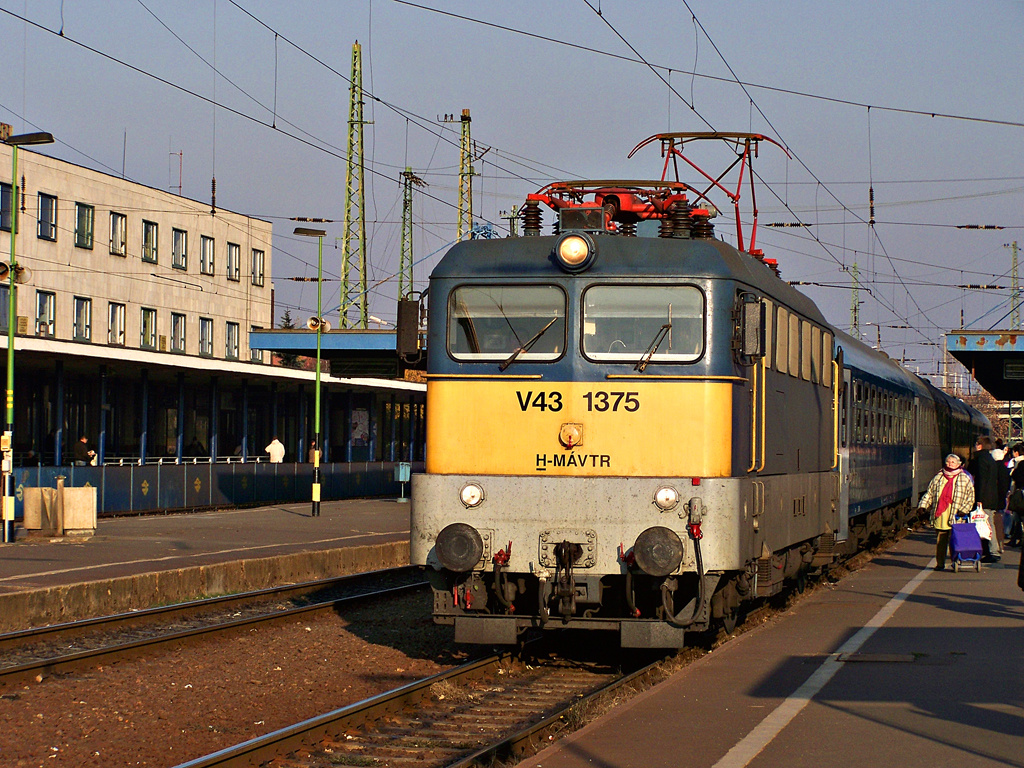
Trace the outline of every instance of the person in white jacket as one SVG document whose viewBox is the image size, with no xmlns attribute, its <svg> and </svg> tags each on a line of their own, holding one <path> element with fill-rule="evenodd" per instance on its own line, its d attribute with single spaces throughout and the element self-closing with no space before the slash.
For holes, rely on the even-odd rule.
<svg viewBox="0 0 1024 768">
<path fill-rule="evenodd" d="M 275 436 L 269 445 L 264 449 L 269 455 L 269 463 L 282 463 L 285 455 L 285 447 Z"/>
</svg>

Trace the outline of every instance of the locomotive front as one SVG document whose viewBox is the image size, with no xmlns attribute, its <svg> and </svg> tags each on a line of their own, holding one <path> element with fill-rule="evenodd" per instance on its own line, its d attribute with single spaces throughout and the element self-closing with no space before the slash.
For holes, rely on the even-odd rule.
<svg viewBox="0 0 1024 768">
<path fill-rule="evenodd" d="M 457 642 L 512 644 L 529 628 L 575 627 L 618 631 L 623 647 L 677 647 L 687 631 L 705 629 L 713 614 L 726 617 L 750 587 L 746 570 L 756 543 L 747 515 L 752 430 L 748 373 L 763 346 L 762 306 L 744 286 L 767 279 L 768 268 L 714 238 L 705 211 L 687 205 L 681 189 L 658 184 L 647 197 L 634 188 L 602 189 L 595 204 L 562 208 L 559 235 L 468 241 L 452 248 L 431 275 L 429 295 L 426 474 L 413 477 L 411 562 L 428 568 L 434 590 L 434 620 L 454 625 Z M 675 237 L 635 237 L 635 211 L 659 209 L 676 225 Z"/>
</svg>

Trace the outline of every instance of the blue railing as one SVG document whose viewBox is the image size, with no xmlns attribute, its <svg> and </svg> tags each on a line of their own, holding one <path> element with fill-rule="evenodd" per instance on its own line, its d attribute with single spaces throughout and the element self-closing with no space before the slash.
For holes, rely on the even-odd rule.
<svg viewBox="0 0 1024 768">
<path fill-rule="evenodd" d="M 64 475 L 66 487 L 97 487 L 97 515 L 109 515 L 311 501 L 313 474 L 313 465 L 306 463 L 238 463 L 116 465 L 59 467 L 43 466 L 15 469 L 16 498 L 15 519 L 23 518 L 23 487 L 56 487 L 57 476 Z M 394 480 L 397 462 L 327 463 L 321 467 L 321 497 L 324 501 L 359 497 L 398 496 L 402 485 Z M 421 462 L 412 464 L 414 473 L 424 471 Z"/>
</svg>

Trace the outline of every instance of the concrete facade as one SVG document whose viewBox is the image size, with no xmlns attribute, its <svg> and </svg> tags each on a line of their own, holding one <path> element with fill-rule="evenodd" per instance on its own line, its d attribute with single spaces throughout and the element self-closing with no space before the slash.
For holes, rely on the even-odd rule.
<svg viewBox="0 0 1024 768">
<path fill-rule="evenodd" d="M 16 292 L 19 335 L 230 360 L 252 361 L 248 340 L 252 328 L 272 328 L 271 223 L 204 204 L 20 148 L 18 155 L 19 186 L 24 178 L 16 242 L 18 263 L 32 273 Z M 4 185 L 4 225 L 8 224 L 12 148 L 0 143 L 0 180 Z M 0 258 L 10 259 L 9 225 L 0 235 Z M 123 306 L 123 329 L 118 326 L 116 306 Z M 52 316 L 46 294 L 53 295 Z M 3 315 L 7 307 L 4 287 Z"/>
</svg>

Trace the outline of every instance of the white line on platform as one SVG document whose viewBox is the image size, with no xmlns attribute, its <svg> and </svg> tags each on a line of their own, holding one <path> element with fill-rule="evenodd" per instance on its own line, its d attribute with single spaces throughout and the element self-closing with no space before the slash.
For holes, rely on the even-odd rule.
<svg viewBox="0 0 1024 768">
<path fill-rule="evenodd" d="M 932 572 L 936 562 L 933 558 L 923 570 L 909 582 L 851 638 L 840 648 L 829 656 L 798 690 L 783 702 L 743 739 L 715 764 L 712 768 L 744 768 L 778 735 L 832 678 L 845 663 L 839 659 L 842 655 L 856 653 L 871 636 L 891 617 L 906 598 L 910 596 Z"/>
<path fill-rule="evenodd" d="M 109 562 L 79 567 L 1 577 L 0 582 L 6 582 L 20 580 L 26 580 L 42 576 L 54 575 L 112 567 L 145 563 L 152 563 L 242 552 L 248 552 L 265 549 L 273 549 L 292 545 L 279 543 L 247 547 L 243 547 L 207 552 L 200 552 L 188 554 L 177 554 L 161 557 L 115 562 Z M 398 531 L 367 532 L 329 539 L 319 539 L 315 542 L 309 542 L 318 544 L 345 541 L 351 539 L 393 535 L 397 533 L 409 533 Z"/>
</svg>

